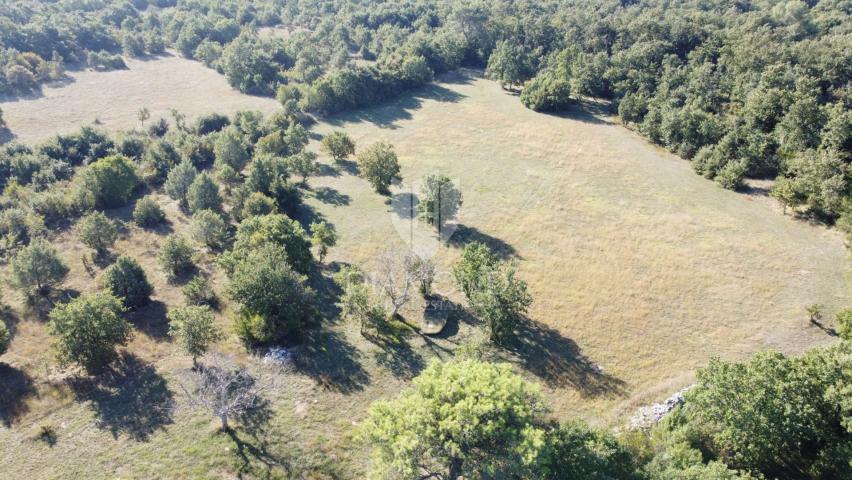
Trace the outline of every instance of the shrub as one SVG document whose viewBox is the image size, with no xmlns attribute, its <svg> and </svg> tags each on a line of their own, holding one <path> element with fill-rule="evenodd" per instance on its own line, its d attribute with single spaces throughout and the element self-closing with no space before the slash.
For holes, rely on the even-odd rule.
<svg viewBox="0 0 852 480">
<path fill-rule="evenodd" d="M 271 214 L 246 218 L 238 227 L 232 252 L 225 258 L 230 257 L 230 262 L 233 263 L 247 257 L 249 253 L 267 244 L 271 244 L 283 247 L 287 260 L 296 271 L 304 274 L 308 273 L 313 263 L 313 258 L 310 248 L 310 244 L 303 229 L 299 223 L 281 214 Z"/>
<path fill-rule="evenodd" d="M 839 336 L 843 339 L 852 341 L 852 309 L 845 309 L 837 313 L 836 317 L 837 331 Z"/>
<path fill-rule="evenodd" d="M 212 178 L 205 172 L 197 176 L 190 186 L 187 193 L 187 202 L 190 212 L 194 213 L 201 210 L 206 210 L 221 211 L 222 200 L 218 186 Z"/>
<path fill-rule="evenodd" d="M 358 162 L 361 175 L 371 183 L 376 191 L 383 194 L 388 193 L 388 188 L 394 180 L 399 178 L 400 168 L 397 157 L 391 145 L 379 142 L 372 145 L 358 155 Z"/>
<path fill-rule="evenodd" d="M 112 155 L 100 159 L 88 166 L 82 173 L 81 177 L 84 188 L 90 192 L 95 200 L 97 207 L 104 209 L 124 206 L 131 196 L 139 181 L 135 168 L 131 160 L 121 155 Z"/>
<path fill-rule="evenodd" d="M 216 295 L 212 288 L 208 279 L 201 275 L 196 275 L 184 286 L 182 290 L 185 300 L 188 305 L 207 305 L 214 308 L 218 302 Z"/>
<path fill-rule="evenodd" d="M 131 335 L 131 325 L 120 316 L 123 309 L 120 300 L 108 293 L 85 294 L 64 304 L 57 305 L 50 313 L 49 331 L 53 337 L 58 358 L 61 364 L 77 363 L 91 373 L 100 370 L 116 358 L 116 346 L 126 344 Z"/>
<path fill-rule="evenodd" d="M 99 255 L 104 255 L 117 239 L 118 233 L 115 223 L 111 220 L 102 212 L 93 212 L 81 218 L 77 225 L 77 229 L 78 235 L 82 243 L 92 249 Z"/>
<path fill-rule="evenodd" d="M 171 310 L 166 314 L 169 321 L 169 335 L 174 338 L 181 349 L 192 357 L 193 365 L 197 367 L 197 358 L 204 355 L 207 351 L 210 344 L 221 340 L 224 336 L 222 330 L 215 325 L 213 314 L 208 306 L 198 306 L 192 305 Z"/>
<path fill-rule="evenodd" d="M 220 214 L 211 210 L 201 210 L 193 214 L 190 226 L 191 234 L 194 240 L 212 249 L 220 249 L 225 247 L 230 237 L 230 233 L 228 225 Z"/>
<path fill-rule="evenodd" d="M 244 259 L 237 263 L 228 288 L 229 297 L 240 304 L 239 316 L 235 321 L 235 329 L 240 338 L 251 344 L 281 342 L 300 332 L 303 326 L 315 316 L 314 293 L 310 288 L 305 286 L 306 277 L 300 275 L 293 270 L 287 260 L 287 255 L 279 245 L 267 244 L 253 251 Z"/>
<path fill-rule="evenodd" d="M 11 265 L 13 280 L 17 287 L 27 292 L 27 294 L 34 293 L 44 294 L 63 281 L 69 270 L 59 257 L 55 248 L 44 240 L 36 239 L 18 252 L 12 260 Z"/>
<path fill-rule="evenodd" d="M 165 180 L 172 168 L 181 162 L 181 158 L 179 153 L 173 144 L 164 140 L 155 140 L 147 149 L 143 155 L 142 162 L 145 180 L 154 183 L 159 183 Z"/>
<path fill-rule="evenodd" d="M 526 83 L 520 96 L 520 100 L 526 107 L 536 111 L 549 112 L 563 110 L 571 105 L 572 101 L 570 96 L 571 92 L 570 86 L 567 80 L 561 78 L 556 73 L 545 71 Z"/>
<path fill-rule="evenodd" d="M 333 228 L 328 223 L 324 222 L 312 222 L 310 228 L 312 233 L 311 238 L 311 242 L 318 250 L 319 261 L 323 262 L 329 248 L 335 245 L 337 241 L 337 235 Z"/>
<path fill-rule="evenodd" d="M 217 113 L 212 113 L 198 117 L 195 123 L 195 131 L 200 135 L 205 135 L 210 133 L 217 132 L 230 125 L 230 121 L 227 116 Z"/>
<path fill-rule="evenodd" d="M 150 301 L 150 296 L 153 291 L 153 287 L 149 282 L 143 268 L 133 259 L 127 256 L 120 256 L 116 261 L 104 271 L 101 282 L 103 288 L 121 300 L 126 308 L 133 309 L 145 305 Z"/>
<path fill-rule="evenodd" d="M 192 258 L 193 253 L 192 249 L 182 236 L 174 235 L 170 235 L 162 245 L 158 254 L 158 259 L 162 268 L 170 279 L 174 279 L 190 271 L 195 267 Z"/>
<path fill-rule="evenodd" d="M 187 204 L 187 196 L 191 186 L 198 175 L 198 171 L 189 159 L 183 159 L 180 163 L 170 170 L 163 186 L 166 193 L 174 200 L 178 200 L 184 208 Z"/>
<path fill-rule="evenodd" d="M 153 196 L 149 195 L 137 201 L 136 205 L 133 212 L 133 218 L 135 223 L 139 226 L 145 228 L 150 228 L 160 224 L 165 221 L 165 214 Z"/>
<path fill-rule="evenodd" d="M 247 218 L 253 216 L 273 214 L 277 212 L 277 206 L 274 200 L 261 192 L 253 192 L 244 200 L 242 211 L 242 217 Z"/>
</svg>

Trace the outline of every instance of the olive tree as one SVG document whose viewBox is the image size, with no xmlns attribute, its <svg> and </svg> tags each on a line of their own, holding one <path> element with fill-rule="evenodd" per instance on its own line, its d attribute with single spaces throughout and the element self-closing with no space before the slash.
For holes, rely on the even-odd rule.
<svg viewBox="0 0 852 480">
<path fill-rule="evenodd" d="M 379 142 L 372 145 L 358 154 L 358 163 L 361 175 L 370 182 L 376 191 L 383 194 L 388 193 L 388 188 L 394 180 L 399 179 L 400 167 L 397 156 L 392 146 L 383 142 Z"/>
<path fill-rule="evenodd" d="M 89 372 L 95 372 L 103 368 L 116 358 L 116 346 L 127 344 L 132 332 L 131 326 L 120 314 L 125 310 L 119 299 L 108 293 L 85 294 L 66 303 L 58 305 L 50 312 L 48 329 L 54 340 L 54 346 L 61 364 L 77 363 Z"/>
</svg>

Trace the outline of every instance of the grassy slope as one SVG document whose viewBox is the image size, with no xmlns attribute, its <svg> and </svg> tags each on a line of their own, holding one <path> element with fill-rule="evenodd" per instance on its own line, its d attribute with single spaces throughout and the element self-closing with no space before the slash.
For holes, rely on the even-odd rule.
<svg viewBox="0 0 852 480">
<path fill-rule="evenodd" d="M 768 346 L 792 352 L 829 340 L 823 332 L 806 324 L 803 307 L 814 302 L 826 304 L 830 313 L 849 302 L 847 254 L 837 233 L 783 217 L 768 199 L 724 191 L 690 172 L 688 164 L 653 147 L 607 118 L 577 111 L 565 118 L 531 113 L 493 83 L 470 76 L 460 76 L 387 105 L 341 117 L 317 126 L 319 133 L 342 127 L 363 146 L 382 139 L 396 145 L 407 181 L 438 169 L 458 180 L 466 198 L 455 240 L 478 238 L 489 241 L 507 256 L 516 258 L 536 300 L 530 315 L 536 326 L 525 328 L 525 342 L 513 352 L 496 352 L 496 356 L 513 360 L 530 379 L 541 382 L 556 415 L 562 418 L 581 417 L 600 424 L 617 423 L 638 404 L 653 400 L 690 381 L 692 371 L 714 354 L 734 359 Z M 139 258 L 155 284 L 157 302 L 133 318 L 139 331 L 129 349 L 132 355 L 112 378 L 102 378 L 96 386 L 64 378 L 50 367 L 45 326 L 35 312 L 11 311 L 17 331 L 0 380 L 32 385 L 30 393 L 7 405 L 1 419 L 15 420 L 11 428 L 0 428 L 0 477 L 45 478 L 230 478 L 236 473 L 290 472 L 362 477 L 367 449 L 353 439 L 354 428 L 373 399 L 391 396 L 432 357 L 444 358 L 479 331 L 465 321 L 451 321 L 446 336 L 428 340 L 412 334 L 403 342 L 378 345 L 363 340 L 353 325 L 331 324 L 297 351 L 303 362 L 299 371 L 283 375 L 272 399 L 273 419 L 264 431 L 234 439 L 212 433 L 212 423 L 185 407 L 173 373 L 189 364 L 164 337 L 164 308 L 182 303 L 178 287 L 168 285 L 156 266 L 155 254 L 165 232 L 144 232 L 131 227 L 115 249 Z M 342 238 L 328 260 L 369 264 L 377 251 L 389 245 L 402 246 L 409 230 L 394 209 L 344 168 L 326 168 L 323 176 L 312 179 L 304 218 L 320 215 L 335 225 Z M 79 258 L 84 249 L 66 232 L 57 241 L 73 272 L 68 287 L 86 292 L 96 283 L 84 272 Z M 51 424 L 59 435 L 53 448 L 31 439 L 41 424 Z M 460 240 L 434 254 L 444 273 L 458 254 Z M 173 230 L 181 230 L 187 221 L 164 197 Z M 439 291 L 458 301 L 445 275 L 439 275 Z M 164 405 L 171 396 L 179 404 L 175 412 L 159 412 L 149 406 Z M 245 357 L 235 339 L 230 339 L 218 348 Z M 227 306 L 218 320 L 227 325 Z M 111 213 L 126 220 L 127 210 Z"/>
</svg>

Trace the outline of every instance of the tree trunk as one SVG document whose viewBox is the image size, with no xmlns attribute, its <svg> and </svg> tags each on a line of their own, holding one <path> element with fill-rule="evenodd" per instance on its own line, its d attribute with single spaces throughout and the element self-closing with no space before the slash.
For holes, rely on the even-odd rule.
<svg viewBox="0 0 852 480">
<path fill-rule="evenodd" d="M 223 432 L 227 432 L 229 430 L 228 417 L 226 414 L 222 414 L 224 415 L 220 415 L 221 421 L 221 429 Z"/>
</svg>

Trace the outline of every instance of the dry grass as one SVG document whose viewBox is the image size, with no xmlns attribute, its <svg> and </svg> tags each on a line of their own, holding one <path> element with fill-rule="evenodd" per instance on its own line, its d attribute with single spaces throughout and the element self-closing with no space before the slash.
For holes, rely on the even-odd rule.
<svg viewBox="0 0 852 480">
<path fill-rule="evenodd" d="M 107 129 L 128 129 L 140 126 L 137 113 L 141 107 L 149 108 L 152 120 L 164 117 L 169 118 L 169 110 L 175 108 L 191 118 L 213 112 L 232 114 L 239 110 L 250 109 L 269 113 L 281 107 L 274 99 L 244 95 L 232 89 L 222 75 L 200 63 L 182 58 L 176 53 L 172 52 L 165 55 L 145 60 L 125 59 L 129 69 L 107 72 L 87 71 L 69 72 L 69 80 L 58 85 L 44 87 L 41 93 L 24 98 L 0 101 L 0 106 L 9 129 L 16 140 L 27 143 L 40 142 L 57 133 L 68 133 L 78 130 L 80 126 L 96 122 Z"/>
<path fill-rule="evenodd" d="M 465 199 L 457 230 L 448 247 L 418 241 L 418 248 L 431 249 L 440 268 L 439 292 L 459 302 L 446 274 L 465 240 L 482 239 L 516 261 L 536 300 L 518 344 L 492 354 L 514 362 L 527 377 L 541 384 L 558 418 L 580 417 L 599 424 L 619 424 L 636 405 L 662 397 L 691 380 L 692 371 L 714 355 L 738 359 L 764 347 L 793 352 L 831 340 L 824 332 L 808 325 L 803 309 L 814 302 L 826 305 L 829 315 L 849 302 L 848 259 L 839 234 L 783 216 L 769 199 L 724 191 L 691 172 L 687 163 L 651 146 L 604 115 L 579 110 L 563 117 L 534 114 L 491 82 L 465 74 L 380 107 L 321 122 L 316 131 L 343 129 L 355 138 L 360 148 L 379 140 L 394 143 L 400 156 L 403 177 L 410 182 L 438 169 L 459 181 Z M 359 335 L 357 326 L 329 320 L 297 349 L 298 369 L 280 376 L 280 386 L 270 398 L 274 416 L 263 432 L 241 433 L 236 439 L 214 434 L 208 418 L 186 408 L 174 377 L 191 363 L 163 336 L 165 308 L 183 304 L 179 286 L 169 284 L 156 265 L 156 252 L 168 229 L 150 233 L 131 226 L 113 250 L 139 259 L 155 286 L 154 304 L 131 318 L 138 331 L 128 350 L 132 354 L 111 377 L 86 384 L 53 368 L 44 319 L 13 296 L 9 317 L 17 330 L 0 379 L 16 384 L 15 402 L 2 415 L 12 426 L 0 429 L 4 456 L 0 478 L 224 478 L 265 476 L 270 473 L 301 478 L 364 478 L 368 449 L 353 438 L 372 400 L 394 396 L 430 359 L 451 357 L 455 348 L 482 334 L 461 311 L 453 311 L 446 334 L 428 339 L 398 326 L 394 334 L 368 341 Z M 334 224 L 341 238 L 327 261 L 370 265 L 379 249 L 405 246 L 409 225 L 367 183 L 326 158 L 323 176 L 312 178 L 302 219 L 321 217 Z M 66 287 L 83 292 L 97 287 L 79 260 L 85 250 L 68 230 L 55 239 L 72 271 Z M 188 220 L 169 199 L 160 196 L 174 231 L 182 231 Z M 41 424 L 53 425 L 58 434 L 54 447 L 32 440 Z M 233 336 L 217 348 L 252 362 Z M 200 255 L 201 267 L 212 271 L 220 294 L 224 281 L 205 255 Z M 159 414 L 149 408 L 174 399 L 179 409 Z M 325 279 L 314 278 L 326 300 L 334 299 Z M 423 310 L 418 305 L 404 312 L 414 322 Z M 130 208 L 109 214 L 127 221 Z M 217 320 L 229 325 L 227 304 Z M 180 102 L 184 111 L 209 109 Z M 128 120 L 133 125 L 135 106 L 129 107 Z M 407 187 L 395 186 L 397 201 Z M 248 108 L 257 99 L 242 96 Z"/>
</svg>

